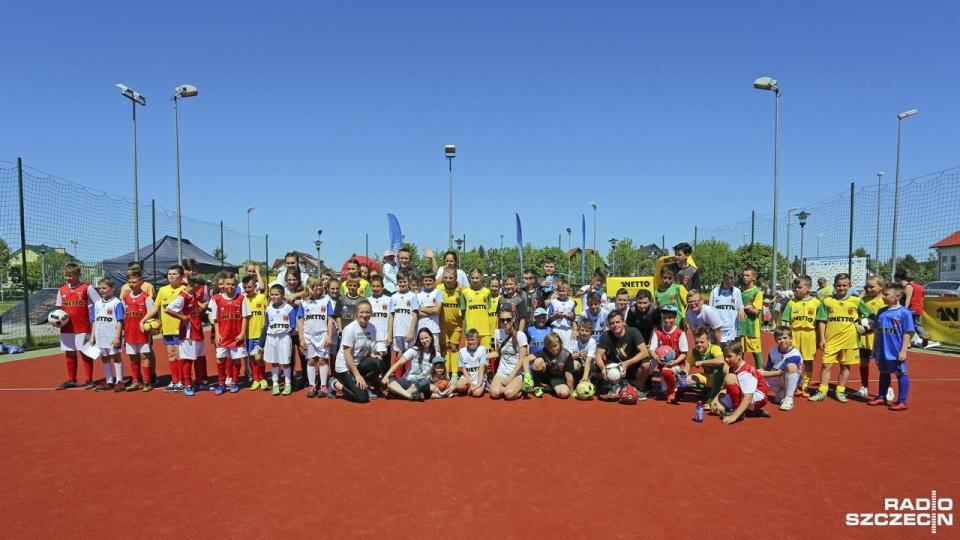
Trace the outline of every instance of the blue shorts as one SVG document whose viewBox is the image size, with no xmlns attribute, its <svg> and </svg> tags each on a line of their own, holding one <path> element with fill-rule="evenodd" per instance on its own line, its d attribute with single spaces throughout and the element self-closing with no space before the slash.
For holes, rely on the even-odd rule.
<svg viewBox="0 0 960 540">
<path fill-rule="evenodd" d="M 895 360 L 891 361 L 877 360 L 878 369 L 882 373 L 886 373 L 900 375 L 906 374 L 906 362 L 903 362 Z"/>
<path fill-rule="evenodd" d="M 256 347 L 259 340 L 255 339 L 247 339 L 246 342 L 246 351 L 248 354 L 252 353 L 253 349 Z"/>
<path fill-rule="evenodd" d="M 180 345 L 180 340 L 179 335 L 163 335 L 163 341 L 164 345 Z"/>
</svg>

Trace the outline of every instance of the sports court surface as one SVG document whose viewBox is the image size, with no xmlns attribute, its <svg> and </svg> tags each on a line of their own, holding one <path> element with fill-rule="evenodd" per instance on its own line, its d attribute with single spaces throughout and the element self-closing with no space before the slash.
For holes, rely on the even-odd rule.
<svg viewBox="0 0 960 540">
<path fill-rule="evenodd" d="M 856 401 L 811 403 L 799 398 L 793 412 L 771 409 L 772 419 L 748 419 L 728 427 L 709 415 L 702 424 L 693 423 L 694 403 L 673 405 L 651 400 L 627 407 L 616 403 L 561 401 L 549 396 L 509 403 L 463 398 L 418 403 L 380 400 L 364 405 L 306 397 L 302 391 L 285 398 L 247 390 L 222 396 L 151 393 L 98 393 L 81 389 L 52 391 L 66 376 L 62 354 L 0 363 L 0 395 L 4 489 L 0 493 L 0 518 L 4 538 L 82 538 L 142 535 L 156 538 L 306 536 L 322 538 L 657 538 L 810 537 L 916 538 L 932 536 L 930 527 L 851 527 L 844 524 L 846 513 L 882 512 L 885 498 L 952 498 L 960 500 L 960 358 L 911 352 L 908 368 L 912 378 L 910 410 L 897 413 Z M 936 537 L 960 538 L 960 524 L 939 528 Z M 770 334 L 763 334 L 765 350 L 774 344 Z M 849 385 L 859 387 L 856 369 Z"/>
</svg>

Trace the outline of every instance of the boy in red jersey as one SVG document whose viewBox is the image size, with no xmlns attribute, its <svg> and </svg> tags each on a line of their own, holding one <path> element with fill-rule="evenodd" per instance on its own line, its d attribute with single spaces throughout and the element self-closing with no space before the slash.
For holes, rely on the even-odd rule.
<svg viewBox="0 0 960 540">
<path fill-rule="evenodd" d="M 725 426 L 739 421 L 746 417 L 771 417 L 763 408 L 768 402 L 768 387 L 762 375 L 757 371 L 755 367 L 744 362 L 742 349 L 738 341 L 727 342 L 723 347 L 724 360 L 730 370 L 724 378 L 725 388 L 710 402 L 710 410 L 714 413 L 720 415 Z"/>
<path fill-rule="evenodd" d="M 186 286 L 164 311 L 181 322 L 179 333 L 180 340 L 178 365 L 184 385 L 184 395 L 193 397 L 195 389 L 191 379 L 191 368 L 195 361 L 204 358 L 204 342 L 202 326 L 202 315 L 204 311 L 197 297 L 197 289 L 205 286 L 205 280 L 201 275 L 194 273 L 188 278 Z"/>
<path fill-rule="evenodd" d="M 676 325 L 678 314 L 677 307 L 669 304 L 661 308 L 662 323 L 661 327 L 654 329 L 649 350 L 651 357 L 658 362 L 661 375 L 661 389 L 666 397 L 667 403 L 676 404 L 678 400 L 678 395 L 682 395 L 685 388 L 686 360 L 689 349 L 686 333 Z M 662 357 L 657 353 L 657 349 L 662 346 L 670 346 L 675 352 L 675 357 L 671 360 Z M 682 386 L 678 387 L 678 379 L 681 379 Z"/>
<path fill-rule="evenodd" d="M 64 277 L 66 284 L 60 287 L 56 300 L 56 306 L 66 312 L 69 318 L 68 322 L 60 328 L 61 351 L 65 351 L 68 375 L 68 380 L 58 386 L 57 391 L 77 387 L 77 372 L 78 354 L 82 359 L 85 378 L 84 388 L 91 389 L 95 387 L 93 380 L 93 357 L 86 352 L 92 350 L 89 344 L 92 329 L 91 308 L 101 298 L 94 288 L 80 280 L 80 266 L 75 263 L 68 263 L 64 268 Z"/>
<path fill-rule="evenodd" d="M 237 293 L 237 280 L 235 274 L 227 272 L 223 278 L 219 293 L 212 297 L 209 304 L 210 316 L 214 329 L 219 383 L 215 391 L 215 395 L 222 395 L 226 390 L 225 382 L 228 374 L 232 380 L 230 393 L 240 392 L 238 382 L 241 362 L 246 356 L 246 335 L 251 312 L 244 296 Z"/>
<path fill-rule="evenodd" d="M 196 384 L 194 386 L 195 390 L 202 391 L 206 391 L 211 389 L 206 384 L 206 380 L 208 375 L 207 368 L 207 361 L 205 355 L 201 353 L 200 355 L 194 362 Z M 197 284 L 193 293 L 197 300 L 200 308 L 203 314 L 201 318 L 201 335 L 202 333 L 202 324 L 205 320 L 206 311 L 211 297 L 209 287 L 204 279 L 201 283 Z M 191 276 L 195 274 L 199 276 L 199 264 L 195 259 L 189 258 L 184 260 L 184 282 L 188 281 Z M 211 344 L 213 345 L 213 336 L 211 335 Z M 203 339 L 202 334 L 199 339 Z"/>
<path fill-rule="evenodd" d="M 126 345 L 126 351 L 129 356 L 132 376 L 131 384 L 126 387 L 126 391 L 135 391 L 141 389 L 146 392 L 153 389 L 149 383 L 151 376 L 151 370 L 154 360 L 152 348 L 152 339 L 143 332 L 142 323 L 147 313 L 153 309 L 154 305 L 152 297 L 143 288 L 142 274 L 139 270 L 129 271 L 127 285 L 130 289 L 122 298 L 125 316 L 124 321 L 124 334 Z"/>
</svg>

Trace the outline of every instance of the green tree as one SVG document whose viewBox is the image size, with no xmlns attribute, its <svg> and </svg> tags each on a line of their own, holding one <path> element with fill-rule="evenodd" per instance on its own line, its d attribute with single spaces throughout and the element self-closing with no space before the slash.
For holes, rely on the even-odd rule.
<svg viewBox="0 0 960 540">
<path fill-rule="evenodd" d="M 722 273 L 725 269 L 733 265 L 733 252 L 727 242 L 711 238 L 706 240 L 699 241 L 693 255 L 694 259 L 699 270 L 702 287 L 707 291 L 720 284 Z"/>
<path fill-rule="evenodd" d="M 0 237 L 0 267 L 6 268 L 10 262 L 11 256 L 11 252 L 8 245 L 4 239 Z"/>
<path fill-rule="evenodd" d="M 729 266 L 738 272 L 747 266 L 753 266 L 757 268 L 759 274 L 758 285 L 762 287 L 766 285 L 773 288 L 769 282 L 772 274 L 772 259 L 773 253 L 772 246 L 760 243 L 741 245 L 733 255 L 729 265 L 719 270 L 721 272 Z M 790 272 L 789 263 L 785 256 L 778 253 L 778 283 L 787 287 L 792 283 L 792 279 L 788 279 Z"/>
<path fill-rule="evenodd" d="M 213 250 L 212 256 L 221 262 L 221 266 L 224 263 L 227 256 L 221 248 L 218 247 Z"/>
</svg>

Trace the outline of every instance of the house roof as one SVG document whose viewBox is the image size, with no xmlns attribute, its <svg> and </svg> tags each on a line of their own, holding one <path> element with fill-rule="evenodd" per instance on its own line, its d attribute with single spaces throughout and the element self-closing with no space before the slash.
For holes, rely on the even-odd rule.
<svg viewBox="0 0 960 540">
<path fill-rule="evenodd" d="M 931 248 L 938 248 L 956 246 L 960 246 L 960 231 L 959 230 L 929 247 Z"/>
</svg>

